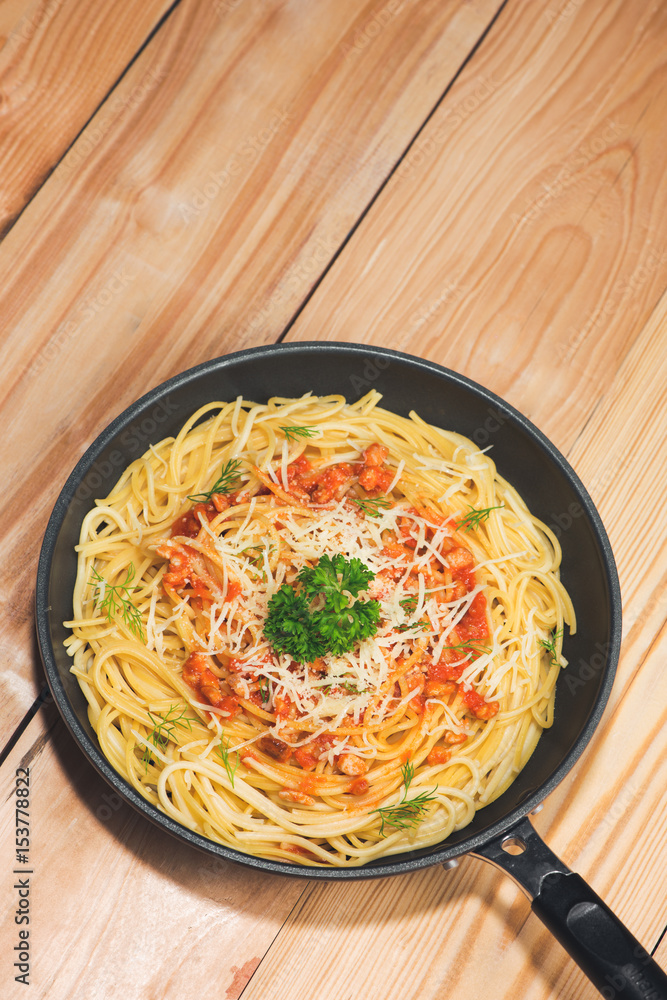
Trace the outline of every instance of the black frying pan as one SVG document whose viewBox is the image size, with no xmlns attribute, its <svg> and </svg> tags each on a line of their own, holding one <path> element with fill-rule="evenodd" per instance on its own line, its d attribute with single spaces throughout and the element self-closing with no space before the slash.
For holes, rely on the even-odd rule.
<svg viewBox="0 0 667 1000">
<path fill-rule="evenodd" d="M 203 364 L 158 386 L 117 417 L 81 458 L 62 490 L 49 521 L 39 563 L 36 599 L 38 636 L 47 677 L 56 702 L 75 739 L 104 778 L 141 813 L 182 840 L 212 854 L 264 870 L 310 878 L 353 879 L 399 874 L 447 861 L 466 852 L 484 858 L 510 874 L 531 898 L 533 909 L 608 1000 L 667 998 L 667 977 L 598 896 L 548 849 L 526 818 L 568 773 L 590 740 L 608 700 L 619 655 L 621 628 L 621 600 L 613 556 L 602 523 L 586 490 L 562 455 L 526 418 L 488 390 L 438 365 L 392 351 L 352 344 L 303 343 L 247 350 Z M 558 680 L 555 723 L 543 736 L 524 770 L 500 798 L 477 813 L 472 823 L 437 846 L 351 869 L 310 868 L 251 857 L 212 842 L 174 822 L 143 799 L 110 766 L 101 753 L 87 716 L 86 704 L 63 648 L 76 571 L 74 550 L 83 517 L 96 497 L 105 496 L 128 464 L 144 453 L 149 444 L 176 433 L 190 414 L 205 402 L 239 396 L 265 402 L 271 395 L 298 396 L 309 390 L 319 395 L 339 392 L 352 401 L 373 388 L 382 393 L 384 407 L 405 416 L 414 408 L 426 421 L 464 434 L 484 448 L 490 445 L 499 472 L 521 492 L 532 512 L 554 528 L 563 545 L 562 579 L 575 604 L 578 632 L 565 640 L 564 653 L 570 664 Z"/>
</svg>

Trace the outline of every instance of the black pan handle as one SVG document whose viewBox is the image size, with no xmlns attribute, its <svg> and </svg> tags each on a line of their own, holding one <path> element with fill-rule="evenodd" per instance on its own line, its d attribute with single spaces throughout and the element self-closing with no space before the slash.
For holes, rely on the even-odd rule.
<svg viewBox="0 0 667 1000">
<path fill-rule="evenodd" d="M 476 848 L 472 853 L 511 875 L 532 901 L 532 909 L 563 946 L 607 1000 L 667 1000 L 667 976 L 625 926 L 579 875 L 571 871 L 544 843 L 526 817 L 497 837 Z"/>
</svg>

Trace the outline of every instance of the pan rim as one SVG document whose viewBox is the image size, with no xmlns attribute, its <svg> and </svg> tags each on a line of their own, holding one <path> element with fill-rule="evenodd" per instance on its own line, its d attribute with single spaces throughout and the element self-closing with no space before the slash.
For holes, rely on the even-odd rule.
<svg viewBox="0 0 667 1000">
<path fill-rule="evenodd" d="M 621 630 L 621 594 L 614 557 L 603 522 L 586 488 L 566 458 L 536 425 L 506 400 L 466 376 L 433 362 L 393 349 L 352 342 L 306 341 L 249 348 L 206 361 L 163 381 L 126 407 L 102 430 L 75 464 L 56 500 L 46 528 L 38 562 L 35 607 L 38 643 L 51 693 L 70 733 L 99 774 L 127 801 L 145 817 L 181 841 L 226 861 L 292 877 L 330 879 L 360 879 L 396 875 L 443 863 L 476 850 L 504 832 L 537 808 L 565 777 L 583 753 L 599 723 L 611 693 L 620 650 Z M 113 769 L 79 721 L 62 682 L 52 640 L 48 605 L 53 556 L 63 522 L 80 482 L 103 451 L 137 415 L 175 390 L 205 376 L 254 358 L 268 358 L 277 354 L 356 354 L 361 357 L 400 363 L 455 383 L 497 409 L 533 440 L 547 455 L 577 495 L 597 543 L 609 597 L 609 648 L 598 694 L 580 734 L 548 779 L 495 823 L 451 846 L 446 842 L 415 852 L 391 855 L 365 866 L 326 868 L 296 865 L 246 854 L 210 840 L 171 819 L 138 794 L 134 788 Z"/>
</svg>

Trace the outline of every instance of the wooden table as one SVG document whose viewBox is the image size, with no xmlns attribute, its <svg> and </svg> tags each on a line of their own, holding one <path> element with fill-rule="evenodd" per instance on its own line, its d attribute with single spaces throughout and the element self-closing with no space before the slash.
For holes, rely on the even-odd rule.
<svg viewBox="0 0 667 1000">
<path fill-rule="evenodd" d="M 234 350 L 281 340 L 343 340 L 384 345 L 437 361 L 486 385 L 523 411 L 561 448 L 589 488 L 609 532 L 619 567 L 624 607 L 624 644 L 612 700 L 586 754 L 534 820 L 549 844 L 599 892 L 661 963 L 667 966 L 667 725 L 667 573 L 667 403 L 667 4 L 643 0 L 19 0 L 5 0 L 0 9 L 0 184 L 3 460 L 2 571 L 2 938 L 0 979 L 4 997 L 92 998 L 221 998 L 252 1000 L 432 998 L 592 998 L 598 994 L 541 925 L 514 884 L 477 859 L 396 879 L 350 884 L 272 877 L 211 860 L 163 835 L 114 797 L 74 744 L 48 697 L 34 637 L 32 600 L 38 552 L 46 520 L 69 470 L 109 420 L 145 391 L 184 368 Z M 31 774 L 31 989 L 15 982 L 14 781 L 20 765 Z"/>
</svg>

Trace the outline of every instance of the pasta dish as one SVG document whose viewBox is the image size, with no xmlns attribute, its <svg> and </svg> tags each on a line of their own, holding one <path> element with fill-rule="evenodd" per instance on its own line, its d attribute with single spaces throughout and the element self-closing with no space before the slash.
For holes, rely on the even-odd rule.
<svg viewBox="0 0 667 1000">
<path fill-rule="evenodd" d="M 208 402 L 190 417 L 177 436 L 156 442 L 124 471 L 108 497 L 97 501 L 82 523 L 70 632 L 66 644 L 102 751 L 116 771 L 148 801 L 186 828 L 242 853 L 309 866 L 357 866 L 381 857 L 436 844 L 471 821 L 477 811 L 505 791 L 530 757 L 543 730 L 552 724 L 564 629 L 575 630 L 575 612 L 559 577 L 560 546 L 552 531 L 531 514 L 517 491 L 498 474 L 491 456 L 462 435 L 384 410 L 373 390 L 353 404 L 339 395 Z"/>
</svg>

